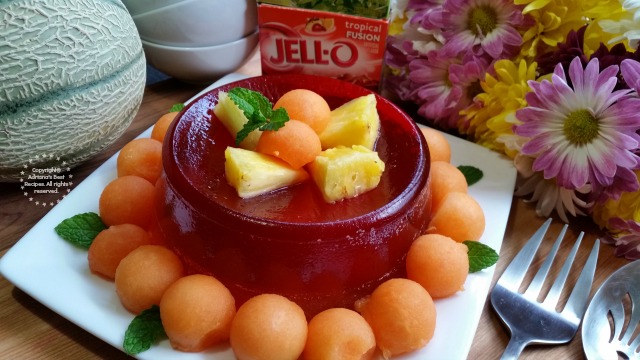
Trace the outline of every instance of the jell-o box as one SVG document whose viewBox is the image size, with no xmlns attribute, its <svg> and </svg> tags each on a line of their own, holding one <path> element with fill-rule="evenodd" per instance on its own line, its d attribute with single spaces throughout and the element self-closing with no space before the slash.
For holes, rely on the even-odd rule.
<svg viewBox="0 0 640 360">
<path fill-rule="evenodd" d="M 301 73 L 326 76 L 351 82 L 373 90 L 378 90 L 381 78 L 386 39 L 388 31 L 388 19 L 377 19 L 334 12 L 313 10 L 259 3 L 258 14 L 262 74 L 287 73 Z"/>
</svg>

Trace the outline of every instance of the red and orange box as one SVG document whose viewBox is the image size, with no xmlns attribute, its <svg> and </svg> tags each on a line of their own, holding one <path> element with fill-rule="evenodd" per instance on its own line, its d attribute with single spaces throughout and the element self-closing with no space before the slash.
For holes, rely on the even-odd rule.
<svg viewBox="0 0 640 360">
<path fill-rule="evenodd" d="M 302 73 L 326 76 L 345 80 L 377 91 L 381 79 L 386 40 L 388 32 L 388 19 L 376 19 L 339 13 L 273 5 L 260 3 L 258 7 L 258 15 L 262 74 L 287 73 Z"/>
</svg>

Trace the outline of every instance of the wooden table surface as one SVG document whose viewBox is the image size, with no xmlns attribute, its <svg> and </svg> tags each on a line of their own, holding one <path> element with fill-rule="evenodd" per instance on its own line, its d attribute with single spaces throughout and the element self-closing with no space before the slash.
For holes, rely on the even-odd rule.
<svg viewBox="0 0 640 360">
<path fill-rule="evenodd" d="M 38 302 L 0 276 L 0 359 L 127 359 L 126 355 L 65 319 Z M 85 178 L 126 143 L 148 128 L 175 103 L 184 102 L 203 89 L 205 85 L 189 85 L 170 78 L 146 87 L 141 106 L 130 127 L 118 141 L 92 160 L 73 170 L 76 184 Z M 24 234 L 44 216 L 51 207 L 37 207 L 25 200 L 17 184 L 0 184 L 0 257 L 4 255 Z M 514 198 L 505 235 L 493 281 L 501 274 L 505 267 L 528 238 L 546 220 L 537 216 L 533 205 L 520 198 Z M 498 359 L 508 340 L 508 334 L 491 308 L 489 303 L 485 301 L 485 306 L 467 359 Z M 521 359 L 584 359 L 580 334 L 578 334 L 570 344 L 558 346 L 532 346 L 525 349 Z M 594 289 L 606 279 L 610 274 L 629 261 L 614 256 L 612 246 L 601 245 Z M 582 219 L 571 223 L 567 238 L 575 239 L 581 230 L 586 232 L 583 242 L 590 247 L 597 238 L 602 235 L 590 220 Z M 260 70 L 257 52 L 239 71 L 250 75 L 259 74 Z M 556 235 L 560 230 L 562 221 L 555 219 L 548 233 Z M 575 263 L 583 264 L 588 254 L 584 246 Z M 566 241 L 559 256 L 567 256 L 571 243 Z M 446 353 L 441 358 L 447 360 Z"/>
</svg>

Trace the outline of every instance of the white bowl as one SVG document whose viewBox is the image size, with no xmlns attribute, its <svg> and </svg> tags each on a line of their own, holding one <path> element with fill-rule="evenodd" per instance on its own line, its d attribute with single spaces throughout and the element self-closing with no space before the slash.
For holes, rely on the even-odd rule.
<svg viewBox="0 0 640 360">
<path fill-rule="evenodd" d="M 146 13 L 147 12 L 158 9 L 177 4 L 183 2 L 187 2 L 190 0 L 121 0 L 127 9 L 130 15 L 133 16 Z"/>
<path fill-rule="evenodd" d="M 172 77 L 187 82 L 201 84 L 210 83 L 226 74 L 234 71 L 244 63 L 256 48 L 258 43 L 258 30 L 248 36 L 229 43 L 207 47 L 177 47 L 158 44 L 142 40 L 142 43 L 147 61 L 151 66 Z"/>
<path fill-rule="evenodd" d="M 241 39 L 257 30 L 257 7 L 256 0 L 186 0 L 132 16 L 142 40 L 164 45 L 190 47 L 197 47 L 219 45 Z"/>
</svg>

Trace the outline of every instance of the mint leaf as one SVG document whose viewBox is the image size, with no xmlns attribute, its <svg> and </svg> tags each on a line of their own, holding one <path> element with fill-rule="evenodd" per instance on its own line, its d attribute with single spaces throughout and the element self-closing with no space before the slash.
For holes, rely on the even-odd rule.
<svg viewBox="0 0 640 360">
<path fill-rule="evenodd" d="M 178 104 L 174 104 L 170 109 L 169 112 L 178 112 L 182 110 L 185 106 L 185 104 L 183 103 L 176 103 Z"/>
<path fill-rule="evenodd" d="M 236 144 L 240 144 L 251 132 L 257 129 L 262 131 L 266 130 L 270 130 L 274 131 L 282 127 L 290 119 L 284 108 L 273 110 L 273 104 L 263 95 L 256 91 L 240 87 L 229 89 L 228 94 L 232 101 L 242 110 L 248 121 L 240 131 L 236 135 Z"/>
<path fill-rule="evenodd" d="M 243 111 L 249 122 L 259 122 L 261 123 L 266 122 L 267 118 L 271 116 L 271 104 L 268 99 L 258 92 L 244 88 L 238 87 L 229 90 L 228 95 L 237 106 Z"/>
<path fill-rule="evenodd" d="M 101 231 L 107 228 L 98 214 L 91 212 L 76 215 L 70 218 L 64 220 L 54 228 L 55 231 L 60 237 L 76 246 L 84 249 L 88 249 L 95 238 Z"/>
<path fill-rule="evenodd" d="M 251 103 L 258 111 L 257 115 L 262 119 L 267 119 L 271 118 L 273 105 L 265 96 L 258 92 L 249 90 L 251 95 L 250 99 Z"/>
<path fill-rule="evenodd" d="M 499 257 L 498 253 L 490 247 L 486 245 L 476 241 L 472 241 L 468 240 L 463 242 L 468 248 L 469 268 L 469 273 L 477 272 L 494 265 L 498 261 Z"/>
<path fill-rule="evenodd" d="M 270 130 L 274 131 L 279 129 L 284 126 L 284 125 L 289 119 L 287 111 L 283 108 L 278 108 L 272 111 L 272 115 L 268 123 L 260 127 L 260 130 Z"/>
<path fill-rule="evenodd" d="M 166 336 L 166 334 L 161 321 L 159 308 L 156 304 L 150 308 L 143 311 L 133 319 L 126 330 L 123 345 L 125 352 L 130 355 L 136 355 L 149 349 L 152 345 L 156 343 L 162 338 Z"/>
<path fill-rule="evenodd" d="M 470 186 L 476 183 L 480 180 L 481 180 L 484 174 L 483 174 L 482 170 L 476 167 L 472 166 L 465 165 L 461 165 L 457 167 L 461 171 L 465 177 L 467 181 L 468 186 Z"/>
<path fill-rule="evenodd" d="M 257 119 L 248 118 L 249 120 L 243 127 L 242 129 L 237 132 L 236 137 L 236 145 L 238 145 L 253 131 L 260 128 L 260 127 L 265 123 Z"/>
</svg>

